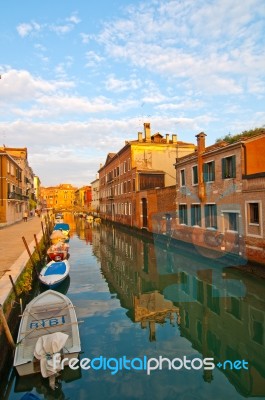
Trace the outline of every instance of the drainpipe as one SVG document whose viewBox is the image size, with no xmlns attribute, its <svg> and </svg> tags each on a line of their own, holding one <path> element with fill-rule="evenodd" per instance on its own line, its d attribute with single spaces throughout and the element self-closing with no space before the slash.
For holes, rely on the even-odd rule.
<svg viewBox="0 0 265 400">
<path fill-rule="evenodd" d="M 202 156 L 205 151 L 205 138 L 207 135 L 203 132 L 202 132 L 197 135 L 196 134 L 197 140 L 197 146 L 198 166 L 198 195 L 201 202 L 204 202 L 206 197 L 205 190 L 205 184 L 203 178 L 203 161 Z"/>
</svg>

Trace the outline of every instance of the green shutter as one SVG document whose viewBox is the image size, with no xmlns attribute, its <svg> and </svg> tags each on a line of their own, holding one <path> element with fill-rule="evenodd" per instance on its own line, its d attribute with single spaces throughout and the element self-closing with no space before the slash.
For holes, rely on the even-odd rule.
<svg viewBox="0 0 265 400">
<path fill-rule="evenodd" d="M 212 178 L 211 176 L 212 179 L 210 180 L 215 181 L 215 161 L 212 161 Z"/>
<path fill-rule="evenodd" d="M 209 206 L 207 205 L 206 204 L 204 208 L 205 218 L 205 227 L 208 227 L 209 225 Z"/>
<path fill-rule="evenodd" d="M 217 207 L 215 204 L 213 207 L 214 222 L 214 228 L 217 229 Z"/>
<path fill-rule="evenodd" d="M 204 182 L 208 182 L 209 179 L 208 174 L 208 168 L 207 163 L 203 163 L 203 180 Z"/>
<path fill-rule="evenodd" d="M 201 206 L 199 206 L 198 209 L 198 220 L 199 218 L 198 225 L 202 226 L 201 225 Z"/>
<path fill-rule="evenodd" d="M 195 225 L 195 208 L 193 204 L 191 207 L 191 226 Z"/>
<path fill-rule="evenodd" d="M 235 178 L 236 176 L 236 157 L 234 154 L 232 157 L 232 177 Z"/>
<path fill-rule="evenodd" d="M 225 179 L 226 171 L 226 159 L 224 158 L 222 158 L 222 179 Z"/>
</svg>

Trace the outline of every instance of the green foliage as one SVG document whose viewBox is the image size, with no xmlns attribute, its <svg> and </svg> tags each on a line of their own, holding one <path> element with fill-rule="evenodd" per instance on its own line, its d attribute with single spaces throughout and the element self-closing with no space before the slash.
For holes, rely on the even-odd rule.
<svg viewBox="0 0 265 400">
<path fill-rule="evenodd" d="M 260 128 L 256 128 L 248 131 L 243 131 L 242 133 L 233 135 L 232 134 L 228 134 L 222 137 L 223 138 L 219 138 L 216 140 L 216 144 L 218 142 L 225 141 L 230 144 L 231 144 L 240 140 L 261 134 L 265 134 L 265 128 L 264 126 Z"/>
</svg>

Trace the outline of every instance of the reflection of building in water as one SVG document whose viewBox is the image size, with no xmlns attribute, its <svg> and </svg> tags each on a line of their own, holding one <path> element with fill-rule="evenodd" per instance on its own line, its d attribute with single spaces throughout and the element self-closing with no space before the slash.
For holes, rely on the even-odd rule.
<svg viewBox="0 0 265 400">
<path fill-rule="evenodd" d="M 190 341 L 195 349 L 201 353 L 203 357 L 214 357 L 215 361 L 223 363 L 227 359 L 233 361 L 245 359 L 248 363 L 248 370 L 220 369 L 243 396 L 265 396 L 265 300 L 264 283 L 231 269 L 225 268 L 221 260 L 205 258 L 186 249 L 174 248 L 139 240 L 136 236 L 129 235 L 121 230 L 103 227 L 100 231 L 100 255 L 103 274 L 113 289 L 118 293 L 122 306 L 129 310 L 128 315 L 133 321 L 141 322 L 142 326 L 148 328 L 150 340 L 155 340 L 155 324 L 163 321 L 166 314 L 170 320 L 170 314 L 167 309 L 173 308 L 182 335 Z M 219 371 L 204 371 L 202 378 L 209 383 Z"/>
<path fill-rule="evenodd" d="M 175 312 L 177 311 L 171 301 L 163 301 L 163 296 L 159 292 L 170 283 L 179 281 L 176 274 L 166 275 L 159 275 L 156 265 L 156 256 L 154 247 L 151 243 L 141 241 L 137 238 L 119 230 L 114 229 L 110 227 L 104 227 L 100 232 L 100 255 L 102 271 L 110 285 L 118 293 L 122 306 L 129 310 L 128 314 L 132 320 L 139 321 L 140 312 L 144 312 L 144 299 L 150 298 L 149 311 L 145 311 L 146 321 L 149 313 L 152 317 L 147 324 L 150 330 L 150 338 L 154 336 L 154 331 L 155 323 L 161 323 L 170 318 L 169 311 Z M 142 324 L 144 327 L 144 318 Z M 146 310 L 148 310 L 147 303 Z"/>
<path fill-rule="evenodd" d="M 157 291 L 152 292 L 140 294 L 139 296 L 134 296 L 134 322 L 141 322 L 141 327 L 146 329 L 149 325 L 149 331 L 150 335 L 149 337 L 150 341 L 156 340 L 155 333 L 155 323 L 159 323 L 162 324 L 166 322 L 166 319 L 169 319 L 171 324 L 173 325 L 176 319 L 178 324 L 180 323 L 179 308 L 174 306 L 172 302 L 168 300 L 165 300 L 164 296 Z"/>
<path fill-rule="evenodd" d="M 216 363 L 228 360 L 234 361 L 239 360 L 246 360 L 248 364 L 248 370 L 225 369 L 224 373 L 239 392 L 245 396 L 265 396 L 265 366 L 264 362 L 265 356 L 265 302 L 264 285 L 255 283 L 249 279 L 244 279 L 247 295 L 243 298 L 237 297 L 221 291 L 218 285 L 212 285 L 209 281 L 209 271 L 198 271 L 197 275 L 182 271 L 182 285 L 175 285 L 174 290 L 167 290 L 166 297 L 172 299 L 178 298 L 182 300 L 180 307 L 181 323 L 180 327 L 182 335 L 188 338 L 194 347 L 205 357 L 214 357 Z M 224 274 L 224 279 L 238 279 L 237 273 L 230 270 Z"/>
<path fill-rule="evenodd" d="M 92 244 L 92 232 L 91 228 L 85 219 L 83 218 L 76 217 L 76 231 L 77 235 L 81 240 L 85 240 L 88 245 L 88 243 Z"/>
</svg>

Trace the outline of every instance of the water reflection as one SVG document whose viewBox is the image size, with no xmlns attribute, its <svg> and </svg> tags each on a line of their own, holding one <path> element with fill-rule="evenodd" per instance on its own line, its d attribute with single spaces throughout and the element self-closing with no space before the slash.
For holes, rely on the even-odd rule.
<svg viewBox="0 0 265 400">
<path fill-rule="evenodd" d="M 135 322 L 141 322 L 141 327 L 149 330 L 149 341 L 156 340 L 156 325 L 165 323 L 166 319 L 178 325 L 181 335 L 189 340 L 194 348 L 204 357 L 213 357 L 216 364 L 227 360 L 246 360 L 249 364 L 249 370 L 227 369 L 223 372 L 238 392 L 244 396 L 265 396 L 265 332 L 264 328 L 265 320 L 265 300 L 264 281 L 243 274 L 232 268 L 225 267 L 223 261 L 213 260 L 199 254 L 195 256 L 180 245 L 174 248 L 165 246 L 158 242 L 153 244 L 147 241 L 143 241 L 120 230 L 108 227 L 103 229 L 98 233 L 93 233 L 93 240 L 97 236 L 95 243 L 101 242 L 95 253 L 100 259 L 103 273 L 107 280 L 118 294 L 122 306 L 128 309 L 127 315 Z M 205 371 L 202 378 L 207 382 L 211 382 L 214 378 L 212 371 Z"/>
<path fill-rule="evenodd" d="M 80 326 L 81 345 L 84 357 L 120 357 L 125 355 L 129 358 L 138 357 L 184 357 L 213 357 L 216 364 L 227 359 L 249 361 L 249 370 L 222 369 L 191 371 L 170 371 L 166 369 L 156 371 L 149 376 L 143 371 L 123 371 L 111 376 L 110 371 L 84 371 L 73 379 L 63 378 L 56 394 L 50 392 L 47 384 L 39 377 L 20 379 L 13 374 L 5 386 L 5 400 L 18 400 L 23 392 L 31 390 L 43 398 L 65 398 L 81 400 L 91 397 L 96 400 L 111 399 L 186 400 L 211 399 L 222 400 L 227 397 L 234 399 L 265 397 L 265 294 L 263 281 L 242 273 L 222 260 L 210 258 L 202 254 L 197 254 L 185 244 L 178 243 L 174 246 L 155 237 L 154 242 L 128 233 L 128 231 L 104 225 L 93 227 L 87 225 L 85 220 L 69 215 L 67 222 L 71 227 L 70 251 L 71 255 L 70 287 L 66 282 L 67 294 L 75 305 L 78 318 L 84 321 Z"/>
</svg>

